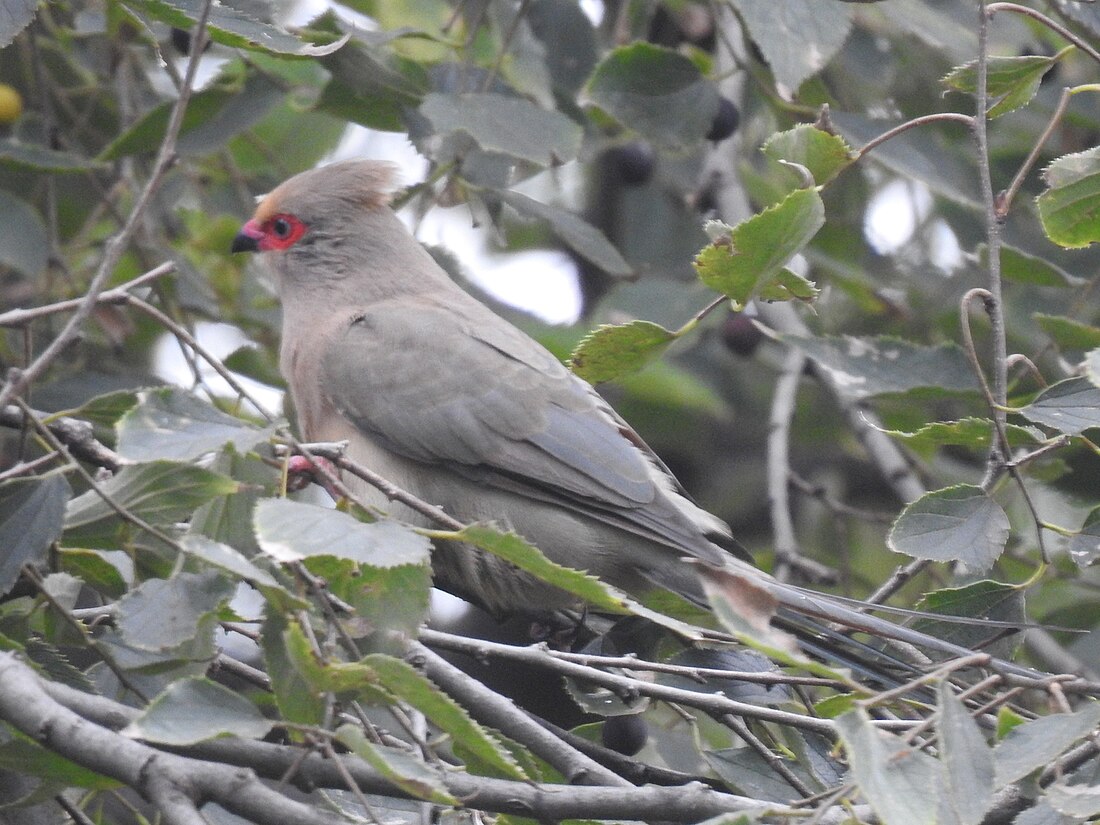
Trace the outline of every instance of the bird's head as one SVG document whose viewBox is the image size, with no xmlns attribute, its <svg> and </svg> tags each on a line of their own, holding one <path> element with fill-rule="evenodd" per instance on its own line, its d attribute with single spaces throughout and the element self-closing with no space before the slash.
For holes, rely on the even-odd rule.
<svg viewBox="0 0 1100 825">
<path fill-rule="evenodd" d="M 333 164 L 301 173 L 287 180 L 261 199 L 252 218 L 245 223 L 232 242 L 231 252 L 285 252 L 291 249 L 319 245 L 335 239 L 338 243 L 347 235 L 358 232 L 362 216 L 387 208 L 396 170 L 388 163 L 364 160 L 352 160 Z"/>
</svg>

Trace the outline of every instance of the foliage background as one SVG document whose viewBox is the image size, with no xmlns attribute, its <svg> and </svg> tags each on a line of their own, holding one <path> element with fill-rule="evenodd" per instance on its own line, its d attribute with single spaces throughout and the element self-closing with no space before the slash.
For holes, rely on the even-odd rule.
<svg viewBox="0 0 1100 825">
<path fill-rule="evenodd" d="M 183 0 L 43 4 L 5 0 L 0 17 L 0 79 L 23 105 L 0 128 L 0 359 L 8 371 L 0 395 L 0 656 L 3 815 L 31 821 L 128 821 L 156 809 L 169 822 L 226 821 L 336 821 L 332 805 L 364 814 L 346 775 L 328 776 L 316 762 L 345 765 L 386 816 L 424 817 L 478 795 L 471 807 L 511 817 L 694 820 L 722 814 L 752 817 L 814 793 L 820 817 L 842 819 L 838 799 L 887 822 L 1080 821 L 1096 815 L 1095 695 L 1099 463 L 1087 430 L 1100 424 L 1100 327 L 1096 324 L 1097 106 L 1099 12 L 1087 3 L 982 4 L 927 1 L 603 2 L 597 24 L 574 2 L 342 2 L 290 32 L 280 4 Z M 324 501 L 317 489 L 284 500 L 282 409 L 264 414 L 241 395 L 215 392 L 208 363 L 277 388 L 278 306 L 263 272 L 226 253 L 256 194 L 332 155 L 351 124 L 407 135 L 429 170 L 396 197 L 413 224 L 435 209 L 481 225 L 504 250 L 564 249 L 577 267 L 584 307 L 575 327 L 547 327 L 502 305 L 498 309 L 594 380 L 706 507 L 726 519 L 767 570 L 859 599 L 875 592 L 900 606 L 1045 626 L 995 641 L 994 652 L 1069 678 L 1013 695 L 1011 672 L 980 661 L 998 680 L 956 700 L 945 686 L 898 701 L 840 678 L 774 695 L 721 682 L 688 683 L 700 664 L 666 638 L 652 652 L 686 669 L 665 675 L 591 657 L 577 664 L 627 681 L 562 688 L 567 658 L 525 649 L 526 621 L 503 628 L 471 611 L 449 635 L 415 634 L 428 606 L 427 542 L 293 500 Z M 886 252 L 866 239 L 875 196 L 901 180 L 914 203 L 892 214 L 916 222 L 909 239 Z M 165 334 L 179 340 L 195 378 L 187 388 L 158 388 L 150 353 Z M 552 744 L 509 705 L 494 717 L 492 688 L 603 745 Z M 204 319 L 235 325 L 251 342 L 220 361 L 195 348 L 190 331 Z M 336 790 L 298 802 L 216 768 L 229 764 Z M 713 699 L 715 689 L 819 723 L 739 715 Z M 1004 630 L 923 621 L 923 626 L 977 650 Z M 979 682 L 970 660 L 932 670 L 957 692 Z M 736 103 L 740 123 L 730 136 L 707 140 L 723 98 Z M 584 779 L 591 793 L 531 796 L 529 783 Z M 311 587 L 320 576 L 355 615 L 339 619 Z M 969 765 L 974 776 L 947 784 L 941 802 L 920 791 Z M 518 641 L 500 650 L 465 643 L 459 633 Z M 878 739 L 870 719 L 908 731 L 911 740 Z M 478 679 L 465 681 L 431 650 L 447 650 Z M 613 756 L 623 736 L 645 746 L 635 760 Z M 446 249 L 432 250 L 461 282 L 466 276 Z M 655 787 L 624 795 L 618 775 Z M 667 681 L 698 696 L 652 694 Z M 358 638 L 358 656 L 339 648 L 341 632 Z M 436 759 L 464 765 L 468 773 L 440 771 Z M 586 653 L 615 654 L 616 636 Z M 730 652 L 727 671 L 755 662 Z M 808 667 L 787 663 L 785 681 Z"/>
</svg>

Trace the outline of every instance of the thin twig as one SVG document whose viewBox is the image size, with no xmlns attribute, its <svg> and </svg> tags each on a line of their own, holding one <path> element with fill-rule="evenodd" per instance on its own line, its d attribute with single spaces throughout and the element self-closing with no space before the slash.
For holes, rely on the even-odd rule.
<svg viewBox="0 0 1100 825">
<path fill-rule="evenodd" d="M 791 559 L 800 556 L 791 513 L 789 496 L 790 458 L 789 442 L 790 426 L 796 404 L 798 388 L 807 358 L 798 347 L 789 347 L 774 390 L 770 412 L 766 454 L 767 460 L 767 485 L 776 559 L 773 575 L 781 581 L 787 581 L 791 570 Z"/>
<path fill-rule="evenodd" d="M 1070 42 L 1083 51 L 1096 62 L 1100 64 L 1100 53 L 1086 41 L 1078 36 L 1070 30 L 1048 16 L 1034 9 L 1011 2 L 997 2 L 989 4 L 984 11 L 991 16 L 1000 11 L 1005 11 L 1028 16 L 1038 21 Z"/>
</svg>

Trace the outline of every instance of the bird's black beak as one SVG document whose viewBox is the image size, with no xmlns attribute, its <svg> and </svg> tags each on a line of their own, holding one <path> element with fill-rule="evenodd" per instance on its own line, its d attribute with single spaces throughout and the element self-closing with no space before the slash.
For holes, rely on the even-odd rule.
<svg viewBox="0 0 1100 825">
<path fill-rule="evenodd" d="M 248 252 L 254 252 L 258 251 L 258 239 L 247 234 L 241 230 L 234 238 L 230 248 L 231 253 Z"/>
<path fill-rule="evenodd" d="M 230 249 L 231 253 L 248 252 L 255 252 L 259 251 L 259 243 L 263 236 L 263 232 L 259 227 L 254 220 L 249 220 L 242 227 L 233 240 Z"/>
</svg>

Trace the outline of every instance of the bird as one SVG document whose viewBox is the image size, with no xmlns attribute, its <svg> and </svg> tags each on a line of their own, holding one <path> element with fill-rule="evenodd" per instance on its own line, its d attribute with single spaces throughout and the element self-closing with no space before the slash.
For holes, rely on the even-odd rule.
<svg viewBox="0 0 1100 825">
<path fill-rule="evenodd" d="M 875 616 L 842 601 L 783 583 L 756 569 L 723 521 L 697 505 L 658 456 L 593 387 L 537 342 L 460 287 L 413 236 L 389 205 L 397 169 L 381 161 L 356 158 L 297 173 L 262 198 L 231 244 L 231 252 L 259 253 L 273 275 L 283 312 L 279 364 L 293 400 L 302 437 L 313 442 L 347 442 L 347 456 L 464 523 L 492 521 L 524 537 L 555 563 L 585 571 L 634 596 L 662 588 L 705 606 L 700 567 L 747 575 L 789 612 L 960 656 L 971 651 Z M 576 598 L 492 554 L 458 541 L 441 541 L 431 554 L 435 584 L 500 618 L 513 615 L 539 616 L 577 607 Z M 366 502 L 412 525 L 429 526 L 423 515 L 354 478 L 348 484 Z"/>
</svg>

